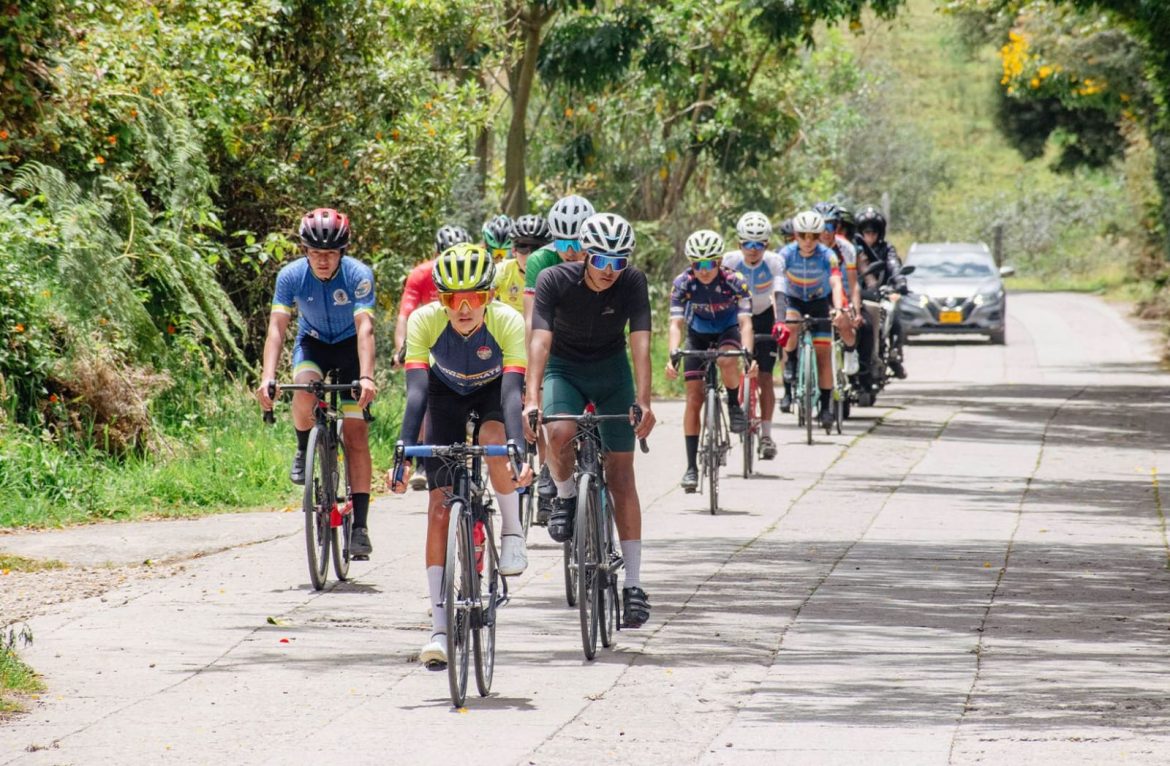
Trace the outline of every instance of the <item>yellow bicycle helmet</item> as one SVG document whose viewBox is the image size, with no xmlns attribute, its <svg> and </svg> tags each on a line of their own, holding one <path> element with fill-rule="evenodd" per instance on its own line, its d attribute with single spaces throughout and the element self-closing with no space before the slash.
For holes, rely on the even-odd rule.
<svg viewBox="0 0 1170 766">
<path fill-rule="evenodd" d="M 451 292 L 491 289 L 495 275 L 494 261 L 483 246 L 467 243 L 460 243 L 444 251 L 436 260 L 432 270 L 432 279 L 439 292 Z"/>
</svg>

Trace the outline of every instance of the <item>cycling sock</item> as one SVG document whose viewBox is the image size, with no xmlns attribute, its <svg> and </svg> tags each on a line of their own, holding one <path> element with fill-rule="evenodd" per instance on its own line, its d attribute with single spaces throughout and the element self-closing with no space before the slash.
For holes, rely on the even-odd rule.
<svg viewBox="0 0 1170 766">
<path fill-rule="evenodd" d="M 432 633 L 445 633 L 448 627 L 445 609 L 441 605 L 443 597 L 443 565 L 427 566 L 426 570 L 432 613 Z"/>
<path fill-rule="evenodd" d="M 303 451 L 307 450 L 308 439 L 312 429 L 301 430 L 299 429 L 295 429 L 298 447 L 298 450 Z"/>
<path fill-rule="evenodd" d="M 685 438 L 687 465 L 688 469 L 697 469 L 697 454 L 699 439 L 699 435 L 686 435 Z"/>
<path fill-rule="evenodd" d="M 641 540 L 621 540 L 620 545 L 624 562 L 625 575 L 623 588 L 640 587 Z"/>
<path fill-rule="evenodd" d="M 356 527 L 366 528 L 369 508 L 369 493 L 352 493 L 353 513 L 353 525 Z"/>
<path fill-rule="evenodd" d="M 557 488 L 557 492 L 558 496 L 563 498 L 576 497 L 576 486 L 571 476 L 570 478 L 563 481 L 557 480 L 553 478 L 554 483 Z"/>
<path fill-rule="evenodd" d="M 820 406 L 821 410 L 828 409 L 832 391 L 831 389 L 820 389 Z"/>
<path fill-rule="evenodd" d="M 730 407 L 735 407 L 739 406 L 739 387 L 725 389 L 727 393 L 727 400 Z"/>
<path fill-rule="evenodd" d="M 772 423 L 768 421 L 761 422 L 762 436 L 769 438 L 771 437 Z"/>
<path fill-rule="evenodd" d="M 505 536 L 511 534 L 522 535 L 522 528 L 520 520 L 519 494 L 514 490 L 506 494 L 497 494 L 496 499 L 501 513 L 502 525 L 501 534 Z"/>
</svg>

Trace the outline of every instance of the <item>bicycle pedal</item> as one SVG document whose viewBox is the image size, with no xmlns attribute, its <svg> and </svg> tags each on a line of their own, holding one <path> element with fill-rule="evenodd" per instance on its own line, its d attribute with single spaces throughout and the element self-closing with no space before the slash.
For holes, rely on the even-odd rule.
<svg viewBox="0 0 1170 766">
<path fill-rule="evenodd" d="M 369 561 L 369 555 L 367 554 L 351 554 L 351 561 Z"/>
</svg>

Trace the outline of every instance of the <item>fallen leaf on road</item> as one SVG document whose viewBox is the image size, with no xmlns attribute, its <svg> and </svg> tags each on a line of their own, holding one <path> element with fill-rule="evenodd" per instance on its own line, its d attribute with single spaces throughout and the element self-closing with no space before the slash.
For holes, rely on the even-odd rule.
<svg viewBox="0 0 1170 766">
<path fill-rule="evenodd" d="M 461 714 L 465 714 L 469 712 L 467 708 L 465 707 L 461 707 L 457 709 L 457 712 Z"/>
<path fill-rule="evenodd" d="M 287 638 L 281 638 L 279 642 L 282 643 L 286 643 L 284 644 L 290 643 L 290 640 Z"/>
<path fill-rule="evenodd" d="M 266 619 L 267 624 L 278 626 L 284 624 L 281 620 L 271 616 L 268 616 Z"/>
</svg>

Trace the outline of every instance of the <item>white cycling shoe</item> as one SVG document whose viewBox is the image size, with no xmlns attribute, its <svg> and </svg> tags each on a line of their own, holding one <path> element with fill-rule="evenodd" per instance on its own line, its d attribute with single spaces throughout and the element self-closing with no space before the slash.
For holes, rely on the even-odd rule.
<svg viewBox="0 0 1170 766">
<path fill-rule="evenodd" d="M 499 564 L 499 573 L 505 576 L 514 576 L 522 574 L 525 570 L 528 563 L 526 551 L 526 541 L 521 535 L 515 534 L 503 535 L 501 554 Z"/>
<path fill-rule="evenodd" d="M 422 649 L 419 656 L 419 660 L 427 669 L 436 671 L 445 669 L 447 664 L 446 633 L 437 633 L 432 635 L 431 640 Z"/>
</svg>

